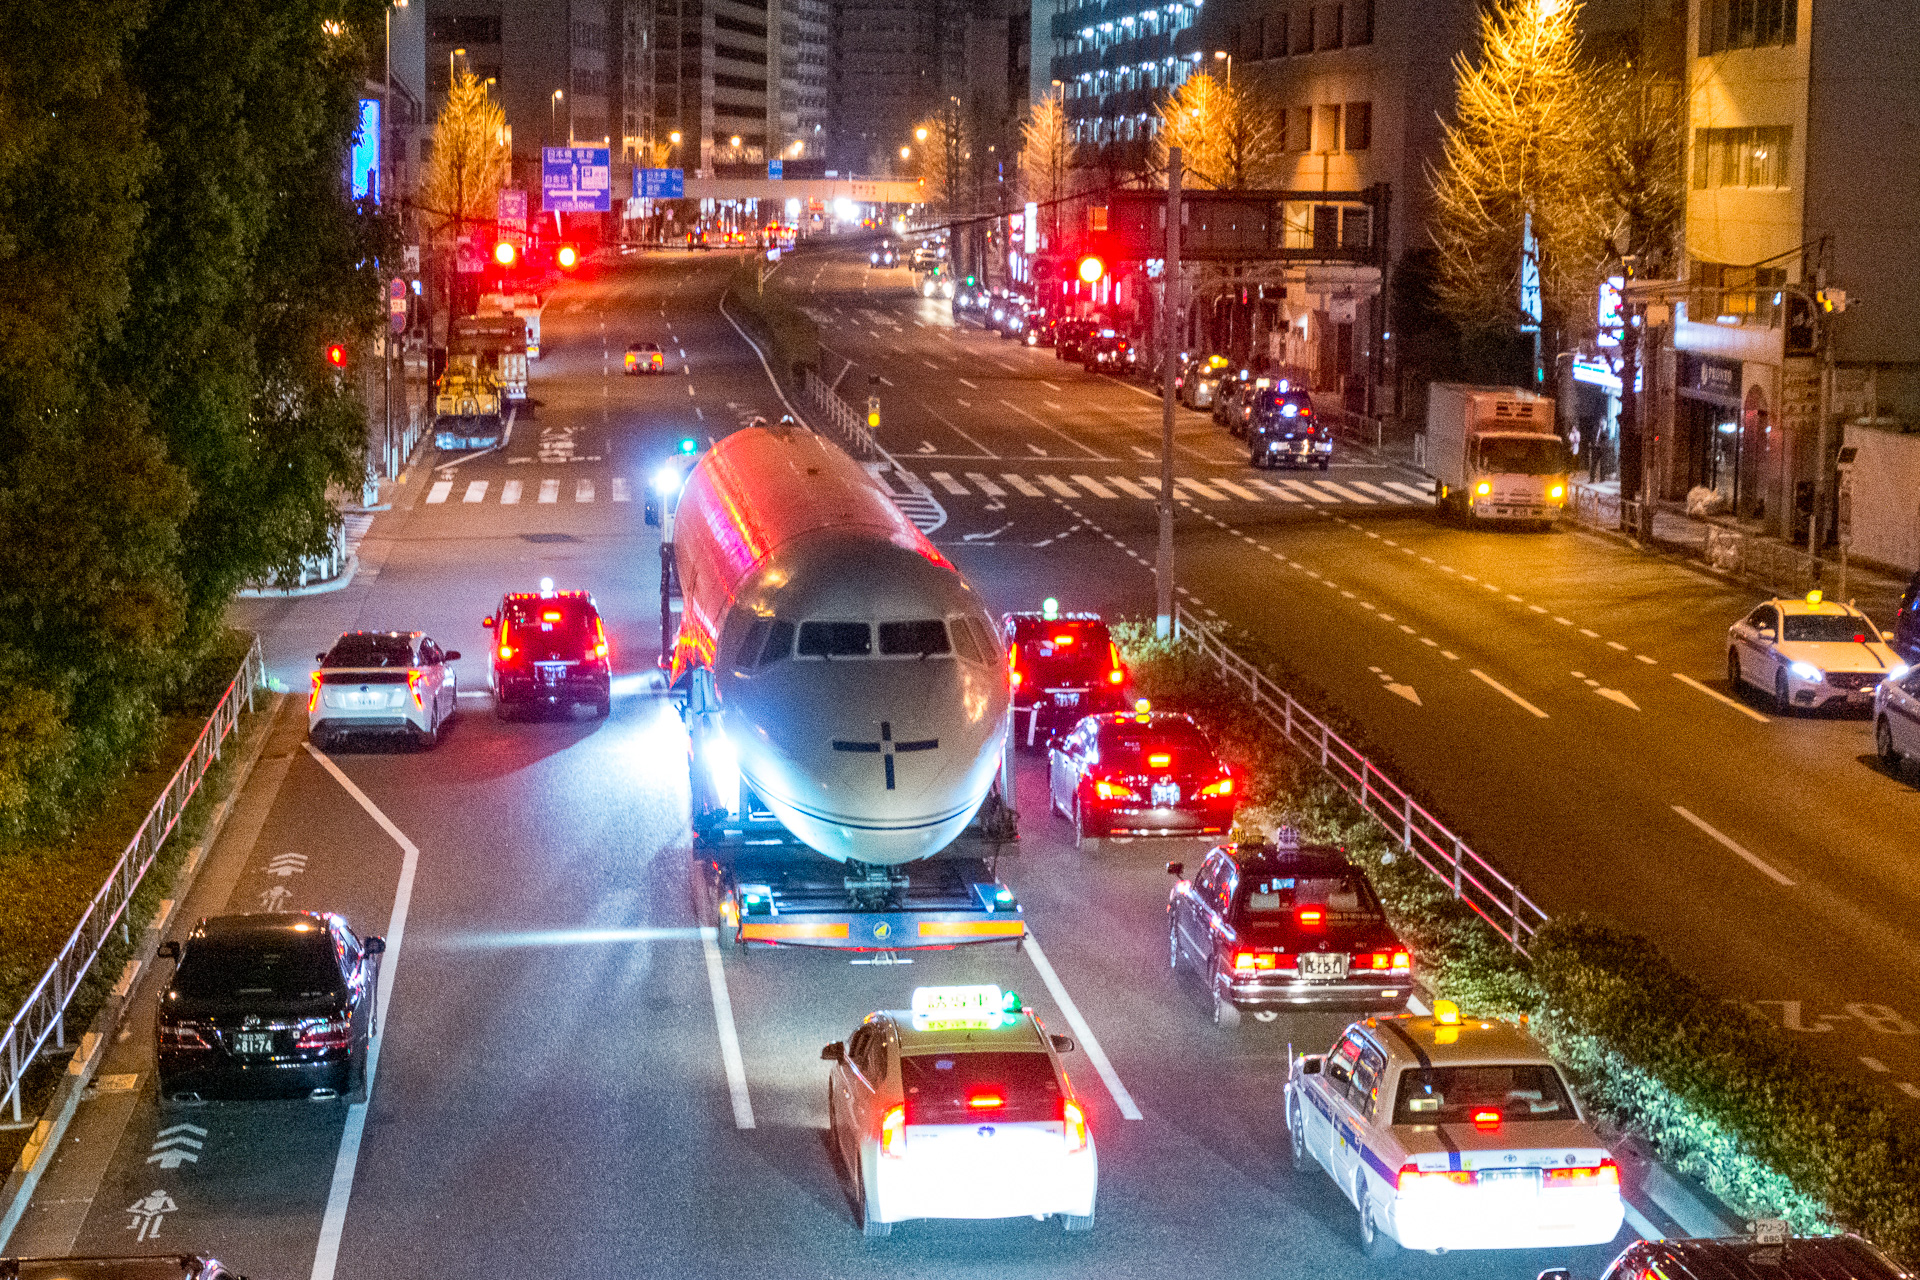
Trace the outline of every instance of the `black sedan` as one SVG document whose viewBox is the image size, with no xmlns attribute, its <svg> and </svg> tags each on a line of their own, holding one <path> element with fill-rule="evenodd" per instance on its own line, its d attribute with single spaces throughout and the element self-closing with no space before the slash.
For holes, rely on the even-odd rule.
<svg viewBox="0 0 1920 1280">
<path fill-rule="evenodd" d="M 233 914 L 203 919 L 184 943 L 164 942 L 158 954 L 177 961 L 173 979 L 162 997 L 156 1026 L 159 1090 L 162 1101 L 196 1101 L 212 1095 L 334 1097 L 364 1090 L 367 1051 L 374 1029 L 378 958 L 385 946 L 381 937 L 357 938 L 342 918 L 329 912 Z"/>
<path fill-rule="evenodd" d="M 1279 844 L 1226 844 L 1208 852 L 1197 874 L 1188 880 L 1183 863 L 1168 863 L 1167 870 L 1177 878 L 1168 904 L 1170 965 L 1177 970 L 1187 963 L 1205 974 L 1214 1021 L 1221 1026 L 1238 1025 L 1242 1008 L 1266 1017 L 1285 1007 L 1383 1012 L 1403 1008 L 1414 988 L 1411 952 L 1390 929 L 1378 898 L 1362 872 L 1350 864 L 1338 848 L 1292 844 L 1283 831 Z"/>
<path fill-rule="evenodd" d="M 1106 837 L 1160 836 L 1193 837 L 1223 836 L 1231 829 L 1237 800 L 1235 778 L 1196 724 L 1185 714 L 1142 712 L 1086 716 L 1068 734 L 1049 742 L 1050 807 L 1073 825 L 1076 847 L 1091 851 Z"/>
</svg>

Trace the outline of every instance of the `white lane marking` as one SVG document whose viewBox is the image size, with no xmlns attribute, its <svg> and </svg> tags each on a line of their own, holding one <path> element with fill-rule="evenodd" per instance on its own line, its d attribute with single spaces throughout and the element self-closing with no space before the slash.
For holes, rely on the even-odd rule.
<svg viewBox="0 0 1920 1280">
<path fill-rule="evenodd" d="M 1628 647 L 1616 641 L 1607 641 L 1607 646 L 1615 650 L 1623 653 L 1628 651 Z"/>
<path fill-rule="evenodd" d="M 695 389 L 690 382 L 686 387 L 689 397 L 692 398 L 695 396 Z"/>
<path fill-rule="evenodd" d="M 616 477 L 611 480 L 612 488 L 612 501 L 616 503 L 630 502 L 631 498 L 630 482 L 624 477 Z"/>
<path fill-rule="evenodd" d="M 1386 481 L 1386 486 L 1425 502 L 1431 503 L 1433 496 L 1430 490 L 1423 490 L 1410 485 L 1395 481 Z"/>
<path fill-rule="evenodd" d="M 1041 380 L 1041 384 L 1053 391 L 1057 392 L 1061 391 L 1061 387 L 1049 381 Z"/>
<path fill-rule="evenodd" d="M 717 942 L 717 929 L 710 926 L 700 929 L 711 994 L 736 1127 L 743 1130 L 756 1128 L 721 954 Z"/>
<path fill-rule="evenodd" d="M 956 377 L 956 381 L 963 385 L 975 390 L 979 389 L 977 384 L 963 377 Z"/>
<path fill-rule="evenodd" d="M 1299 495 L 1262 479 L 1255 478 L 1249 480 L 1249 484 L 1274 496 L 1285 502 L 1296 503 L 1302 503 L 1306 500 Z"/>
<path fill-rule="evenodd" d="M 1734 698 L 1721 693 L 1682 673 L 1674 672 L 1674 678 L 1694 689 L 1726 705 L 1760 723 L 1770 723 L 1769 718 Z"/>
<path fill-rule="evenodd" d="M 1319 486 L 1353 502 L 1364 505 L 1377 505 L 1376 500 L 1341 486 L 1331 481 L 1322 479 L 1313 483 Z"/>
<path fill-rule="evenodd" d="M 429 504 L 437 504 L 446 502 L 453 487 L 453 480 L 439 480 L 432 485 L 425 500 Z"/>
<path fill-rule="evenodd" d="M 545 504 L 556 503 L 558 499 L 559 487 L 560 482 L 557 478 L 541 480 L 538 502 Z"/>
<path fill-rule="evenodd" d="M 1862 1055 L 1858 1060 L 1872 1071 L 1879 1073 L 1885 1073 L 1890 1070 L 1882 1061 L 1876 1058 Z"/>
<path fill-rule="evenodd" d="M 1020 476 L 1009 473 L 1002 473 L 1002 477 L 1018 492 L 1024 496 L 1031 497 L 1044 497 L 1045 495 L 1042 491 Z"/>
<path fill-rule="evenodd" d="M 977 486 L 986 497 L 995 498 L 1004 496 L 1006 491 L 983 474 L 968 472 L 965 477 Z"/>
<path fill-rule="evenodd" d="M 523 482 L 516 479 L 507 481 L 503 484 L 500 500 L 502 504 L 511 505 L 519 503 L 523 490 Z"/>
<path fill-rule="evenodd" d="M 1083 487 L 1095 498 L 1111 499 L 1117 496 L 1112 492 L 1089 476 L 1076 474 L 1069 477 L 1076 483 Z"/>
<path fill-rule="evenodd" d="M 577 482 L 575 496 L 576 502 L 585 503 L 593 503 L 595 496 L 595 486 L 592 480 L 582 479 Z"/>
<path fill-rule="evenodd" d="M 1378 486 L 1362 481 L 1353 480 L 1349 482 L 1354 488 L 1362 490 L 1393 503 L 1401 505 L 1408 505 L 1412 503 L 1410 499 Z"/>
<path fill-rule="evenodd" d="M 1041 483 L 1060 495 L 1067 498 L 1077 498 L 1082 497 L 1072 486 L 1052 475 L 1042 475 L 1035 478 Z"/>
<path fill-rule="evenodd" d="M 1478 669 L 1470 669 L 1470 673 L 1538 718 L 1548 718 L 1548 714 L 1513 691 Z"/>
<path fill-rule="evenodd" d="M 1024 939 L 1023 947 L 1075 1035 L 1079 1047 L 1086 1055 L 1103 1081 L 1123 1117 L 1130 1120 L 1141 1120 L 1143 1116 L 1130 1094 L 1119 1079 L 1099 1042 L 1065 989 L 1033 934 L 1029 932 Z"/>
<path fill-rule="evenodd" d="M 478 503 L 483 501 L 489 486 L 489 482 L 485 480 L 477 480 L 469 482 L 462 499 L 463 503 Z"/>
<path fill-rule="evenodd" d="M 1286 486 L 1289 490 L 1305 494 L 1312 501 L 1325 504 L 1333 504 L 1338 502 L 1337 498 L 1301 481 L 1293 480 L 1283 480 L 1276 483 Z"/>
<path fill-rule="evenodd" d="M 1671 806 L 1674 812 L 1783 887 L 1794 887 L 1794 882 L 1769 864 L 1711 825 L 1682 806 L 1678 804 Z"/>
<path fill-rule="evenodd" d="M 1220 492 L 1191 477 L 1177 477 L 1175 484 L 1176 497 L 1182 494 L 1182 489 L 1196 493 L 1209 500 L 1222 503 L 1227 500 Z"/>
<path fill-rule="evenodd" d="M 1643 654 L 1635 654 L 1636 660 L 1649 665 L 1656 665 L 1656 659 Z"/>
<path fill-rule="evenodd" d="M 1260 495 L 1247 488 L 1230 481 L 1215 477 L 1208 482 L 1243 500 L 1255 502 L 1263 501 Z"/>
<path fill-rule="evenodd" d="M 1156 495 L 1152 492 L 1141 487 L 1122 477 L 1116 476 L 1107 476 L 1106 481 L 1131 497 L 1140 499 L 1153 500 Z"/>
<path fill-rule="evenodd" d="M 1599 633 L 1586 628 L 1580 628 L 1580 633 L 1589 638 L 1599 638 Z"/>
<path fill-rule="evenodd" d="M 1159 456 L 1152 450 L 1137 445 L 1131 447 L 1133 452 L 1143 459 L 1152 460 Z"/>
<path fill-rule="evenodd" d="M 930 477 L 946 491 L 952 494 L 967 495 L 971 492 L 963 485 L 956 481 L 951 474 L 943 471 L 935 471 L 930 473 Z"/>
<path fill-rule="evenodd" d="M 379 968 L 376 995 L 376 1028 L 366 1051 L 363 1090 L 370 1101 L 388 1021 L 388 1014 L 419 858 L 419 848 L 375 805 L 331 759 L 308 743 L 305 748 L 402 850 L 403 858 Z M 311 1280 L 333 1280 L 368 1110 L 369 1101 L 349 1104 L 318 1239 Z"/>
</svg>

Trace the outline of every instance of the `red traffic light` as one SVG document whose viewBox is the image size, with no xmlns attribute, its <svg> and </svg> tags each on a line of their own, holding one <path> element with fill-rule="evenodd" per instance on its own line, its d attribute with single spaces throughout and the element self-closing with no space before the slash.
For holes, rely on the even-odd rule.
<svg viewBox="0 0 1920 1280">
<path fill-rule="evenodd" d="M 333 343 L 326 348 L 325 357 L 328 364 L 337 369 L 344 369 L 347 364 L 348 354 L 346 346 L 341 343 Z"/>
<path fill-rule="evenodd" d="M 501 240 L 494 245 L 492 253 L 493 259 L 498 266 L 505 268 L 509 268 L 515 265 L 518 257 L 518 246 L 510 240 Z"/>
<path fill-rule="evenodd" d="M 1078 267 L 1078 275 L 1081 280 L 1087 283 L 1092 283 L 1097 281 L 1104 275 L 1106 270 L 1103 262 L 1098 256 L 1088 255 L 1080 260 Z"/>
<path fill-rule="evenodd" d="M 579 264 L 579 254 L 575 246 L 568 244 L 561 244 L 556 251 L 556 263 L 563 270 L 572 270 Z"/>
</svg>

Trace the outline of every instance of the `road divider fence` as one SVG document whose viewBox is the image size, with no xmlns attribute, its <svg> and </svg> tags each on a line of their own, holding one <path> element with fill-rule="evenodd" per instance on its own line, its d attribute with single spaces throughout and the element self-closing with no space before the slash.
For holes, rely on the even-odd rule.
<svg viewBox="0 0 1920 1280">
<path fill-rule="evenodd" d="M 1518 886 L 1474 851 L 1369 759 L 1220 638 L 1217 625 L 1201 621 L 1183 606 L 1175 608 L 1178 636 L 1191 640 L 1225 680 L 1244 688 L 1254 710 L 1294 748 L 1311 758 L 1386 831 L 1392 842 L 1448 887 L 1454 896 L 1482 917 L 1515 951 L 1526 955 L 1531 939 L 1550 919 Z"/>
<path fill-rule="evenodd" d="M 862 460 L 872 460 L 880 456 L 873 434 L 865 422 L 863 413 L 844 400 L 809 366 L 805 372 L 803 391 L 808 404 L 817 411 L 816 421 L 825 425 L 854 456 Z"/>
<path fill-rule="evenodd" d="M 236 674 L 205 723 L 191 750 L 156 800 L 59 953 L 8 1024 L 0 1044 L 0 1081 L 4 1082 L 0 1105 L 10 1108 L 13 1122 L 22 1120 L 23 1079 L 51 1044 L 56 1051 L 67 1046 L 66 1012 L 116 929 L 120 930 L 123 941 L 131 942 L 128 908 L 168 837 L 172 834 L 210 768 L 219 760 L 222 746 L 238 724 L 242 713 L 252 711 L 254 690 L 263 685 L 265 670 L 261 646 L 255 637 Z"/>
</svg>

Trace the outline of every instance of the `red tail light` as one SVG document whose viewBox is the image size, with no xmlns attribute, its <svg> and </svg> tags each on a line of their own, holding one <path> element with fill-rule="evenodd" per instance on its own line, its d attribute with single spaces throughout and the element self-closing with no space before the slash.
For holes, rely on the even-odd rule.
<svg viewBox="0 0 1920 1280">
<path fill-rule="evenodd" d="M 1351 966 L 1355 969 L 1366 969 L 1376 971 L 1391 971 L 1397 973 L 1405 973 L 1410 971 L 1410 954 L 1404 949 L 1389 949 L 1378 951 L 1355 953 Z"/>
<path fill-rule="evenodd" d="M 1005 1099 L 1003 1095 L 992 1093 L 981 1093 L 968 1096 L 967 1104 L 970 1109 L 996 1109 L 1005 1106 Z"/>
<path fill-rule="evenodd" d="M 321 673 L 317 671 L 312 674 L 312 686 L 309 697 L 308 708 L 310 713 L 316 709 L 320 695 L 322 679 Z"/>
<path fill-rule="evenodd" d="M 420 673 L 412 670 L 408 675 L 408 684 L 416 707 L 424 707 L 422 696 L 418 686 Z"/>
<path fill-rule="evenodd" d="M 1094 789 L 1097 796 L 1102 799 L 1138 799 L 1137 794 L 1130 788 L 1122 784 L 1106 779 L 1096 779 L 1094 783 Z"/>
<path fill-rule="evenodd" d="M 1472 1171 L 1458 1170 L 1444 1170 L 1422 1171 L 1412 1161 L 1401 1166 L 1396 1179 L 1396 1190 L 1405 1191 L 1428 1186 L 1471 1185 L 1475 1176 Z"/>
<path fill-rule="evenodd" d="M 1117 668 L 1112 670 L 1108 674 L 1108 682 L 1116 685 L 1124 683 L 1125 675 L 1123 670 Z"/>
<path fill-rule="evenodd" d="M 184 1049 L 211 1049 L 211 1045 L 196 1025 L 181 1023 L 177 1024 L 161 1023 L 158 1028 L 158 1038 L 161 1048 Z"/>
<path fill-rule="evenodd" d="M 1075 642 L 1075 638 L 1071 633 L 1052 636 L 1052 643 L 1058 646 L 1070 646 Z"/>
<path fill-rule="evenodd" d="M 1148 764 L 1152 768 L 1168 768 L 1171 764 L 1171 755 L 1164 753 L 1149 754 Z"/>
<path fill-rule="evenodd" d="M 1214 797 L 1231 795 L 1234 790 L 1234 782 L 1230 776 L 1205 786 L 1201 790 L 1201 795 Z"/>
<path fill-rule="evenodd" d="M 504 661 L 512 658 L 514 651 L 511 646 L 503 643 L 499 646 L 498 651 L 499 658 Z"/>
<path fill-rule="evenodd" d="M 1297 921 L 1301 926 L 1316 928 L 1324 924 L 1325 914 L 1323 908 L 1313 907 L 1303 907 L 1297 911 Z"/>
<path fill-rule="evenodd" d="M 900 1159 L 905 1157 L 905 1118 L 903 1106 L 896 1106 L 886 1113 L 881 1128 L 880 1155 L 884 1158 Z"/>
<path fill-rule="evenodd" d="M 1070 1153 L 1085 1150 L 1089 1144 L 1088 1130 L 1083 1110 L 1076 1102 L 1069 1100 L 1063 1103 L 1063 1128 L 1067 1149 Z"/>
<path fill-rule="evenodd" d="M 1252 972 L 1258 970 L 1272 970 L 1279 966 L 1280 957 L 1271 952 L 1241 951 L 1233 954 L 1233 969 L 1238 972 Z"/>
<path fill-rule="evenodd" d="M 349 1015 L 344 1017 L 311 1019 L 302 1022 L 296 1048 L 303 1049 L 335 1049 L 350 1048 L 352 1041 L 352 1021 Z"/>
<path fill-rule="evenodd" d="M 1543 1185 L 1548 1186 L 1619 1186 L 1619 1172 L 1616 1162 L 1610 1158 L 1604 1158 L 1599 1165 L 1567 1168 L 1549 1168 L 1543 1172 Z"/>
<path fill-rule="evenodd" d="M 1484 1132 L 1497 1132 L 1502 1122 L 1502 1114 L 1498 1109 L 1484 1108 L 1473 1111 L 1472 1122 L 1476 1130 Z"/>
</svg>

